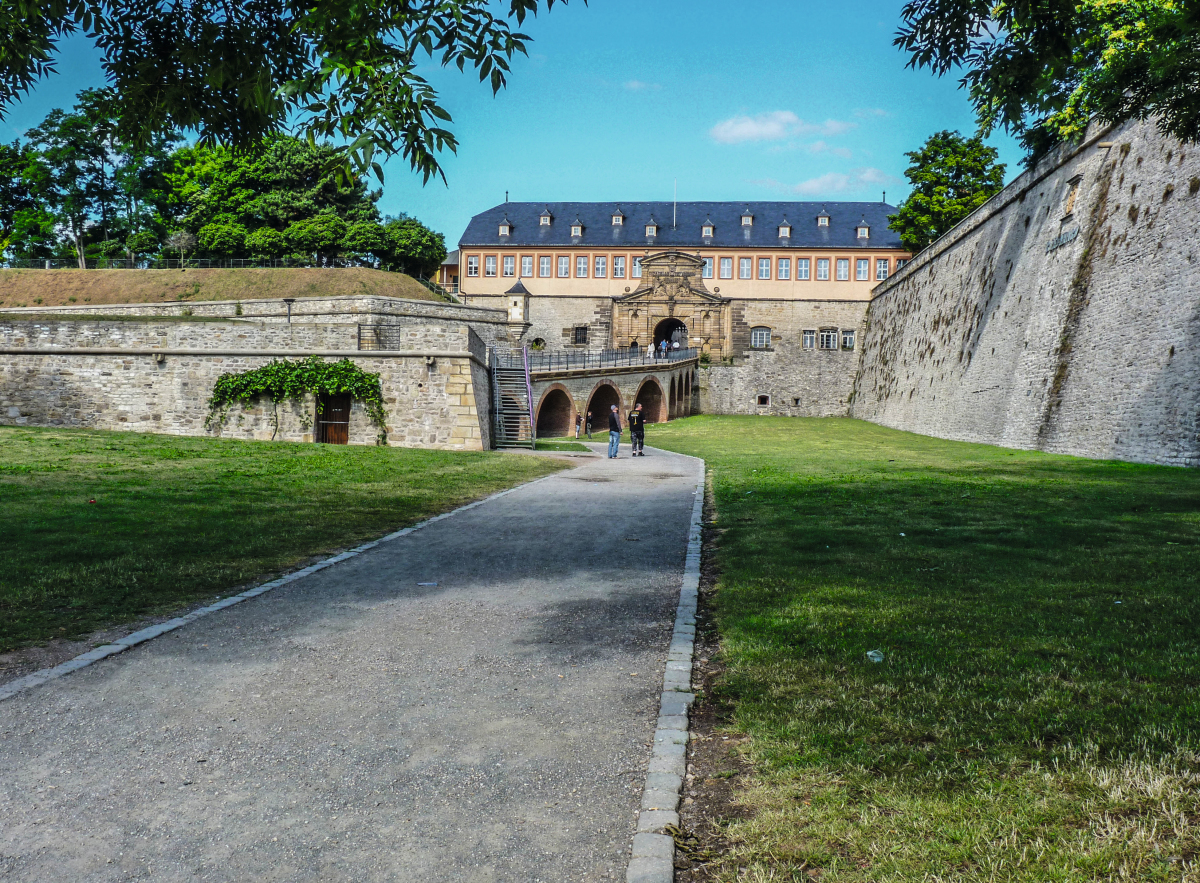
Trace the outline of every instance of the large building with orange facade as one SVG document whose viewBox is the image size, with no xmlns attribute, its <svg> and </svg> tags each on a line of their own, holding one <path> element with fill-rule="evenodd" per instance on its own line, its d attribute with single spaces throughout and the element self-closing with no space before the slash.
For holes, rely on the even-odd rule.
<svg viewBox="0 0 1200 883">
<path fill-rule="evenodd" d="M 871 291 L 910 257 L 886 221 L 895 208 L 884 203 L 725 202 L 647 203 L 508 203 L 474 216 L 460 240 L 456 266 L 443 268 L 446 282 L 457 276 L 459 297 L 467 304 L 506 309 L 514 336 L 522 344 L 551 351 L 658 346 L 664 340 L 700 350 L 709 369 L 701 372 L 698 407 L 720 413 L 844 414 Z"/>
</svg>

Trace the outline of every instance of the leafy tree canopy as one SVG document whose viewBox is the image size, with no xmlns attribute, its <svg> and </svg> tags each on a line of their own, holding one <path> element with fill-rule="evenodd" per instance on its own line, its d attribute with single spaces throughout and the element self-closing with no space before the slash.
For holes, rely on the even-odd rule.
<svg viewBox="0 0 1200 883">
<path fill-rule="evenodd" d="M 909 0 L 902 9 L 903 25 L 894 42 L 910 53 L 910 66 L 928 67 L 940 75 L 960 67 L 984 134 L 999 126 L 1020 137 L 1034 161 L 1056 142 L 1078 138 L 1093 115 L 1108 122 L 1155 116 L 1164 132 L 1192 142 L 1200 138 L 1200 2 L 1196 0 L 1005 0 Z"/>
<path fill-rule="evenodd" d="M 379 159 L 400 153 L 426 179 L 442 174 L 435 154 L 458 143 L 445 124 L 452 119 L 417 66 L 426 61 L 472 70 L 496 92 L 504 86 L 513 55 L 527 52 L 528 36 L 514 30 L 527 16 L 566 0 L 407 0 L 395 3 L 268 0 L 21 0 L 0 5 L 0 110 L 9 106 L 54 68 L 59 40 L 76 32 L 86 33 L 96 44 L 119 107 L 118 134 L 122 140 L 145 145 L 156 135 L 184 130 L 197 131 L 201 145 L 249 148 L 294 123 L 310 139 L 338 139 L 357 172 L 372 170 L 382 180 Z"/>
<path fill-rule="evenodd" d="M 998 151 L 985 145 L 979 136 L 965 138 L 956 132 L 943 131 L 932 135 L 921 149 L 906 154 L 912 163 L 904 173 L 914 187 L 911 194 L 889 218 L 891 228 L 900 234 L 904 247 L 915 254 L 949 230 L 1002 189 L 1005 166 L 996 162 Z"/>
</svg>

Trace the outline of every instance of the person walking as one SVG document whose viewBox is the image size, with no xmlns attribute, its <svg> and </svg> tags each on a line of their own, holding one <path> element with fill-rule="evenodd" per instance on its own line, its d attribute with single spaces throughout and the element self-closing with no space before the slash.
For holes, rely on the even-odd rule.
<svg viewBox="0 0 1200 883">
<path fill-rule="evenodd" d="M 588 409 L 586 416 L 586 435 L 589 440 L 592 440 L 593 424 L 593 413 Z"/>
<path fill-rule="evenodd" d="M 631 437 L 633 457 L 644 456 L 644 443 L 645 421 L 641 403 L 637 403 L 629 416 L 628 421 Z"/>
<path fill-rule="evenodd" d="M 612 459 L 618 458 L 619 445 L 622 428 L 620 418 L 618 406 L 614 404 L 610 406 L 609 421 L 609 440 L 608 457 Z"/>
<path fill-rule="evenodd" d="M 575 438 L 578 439 L 580 435 L 581 426 L 582 422 L 582 415 L 577 412 L 575 419 Z"/>
</svg>

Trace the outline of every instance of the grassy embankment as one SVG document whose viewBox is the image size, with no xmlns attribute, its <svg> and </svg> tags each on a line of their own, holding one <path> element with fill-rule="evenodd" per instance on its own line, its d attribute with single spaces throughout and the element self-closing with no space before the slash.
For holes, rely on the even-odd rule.
<svg viewBox="0 0 1200 883">
<path fill-rule="evenodd" d="M 0 652 L 61 637 L 75 637 L 104 626 L 179 607 L 335 549 L 351 546 L 504 488 L 564 468 L 561 460 L 489 453 L 457 453 L 397 448 L 249 442 L 124 433 L 0 427 Z"/>
<path fill-rule="evenodd" d="M 438 301 L 442 299 L 408 275 L 361 268 L 321 269 L 216 269 L 159 270 L 0 270 L 0 307 L 90 306 L 112 304 L 217 301 L 367 295 Z"/>
<path fill-rule="evenodd" d="M 714 601 L 725 671 L 717 699 L 731 707 L 731 729 L 749 735 L 741 747 L 753 771 L 738 791 L 751 816 L 726 826 L 733 845 L 714 880 L 1001 881 L 1197 880 L 1200 837 L 1200 472 L 1086 460 L 931 439 L 854 421 L 700 417 L 653 428 L 651 443 L 706 458 L 716 499 L 720 577 Z M 885 655 L 878 665 L 865 656 L 874 649 Z"/>
</svg>

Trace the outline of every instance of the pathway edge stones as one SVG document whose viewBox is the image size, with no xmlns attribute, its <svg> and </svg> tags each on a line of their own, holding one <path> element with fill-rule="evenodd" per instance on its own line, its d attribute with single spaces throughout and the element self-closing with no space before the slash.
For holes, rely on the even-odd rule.
<svg viewBox="0 0 1200 883">
<path fill-rule="evenodd" d="M 197 619 L 254 598 L 343 561 L 357 556 L 386 542 L 406 536 L 427 526 L 511 493 L 554 477 L 555 473 L 503 490 L 353 548 L 235 595 L 229 596 L 179 617 L 139 630 L 111 643 L 94 649 L 51 668 L 43 669 L 9 682 L 0 686 L 0 702 L 22 693 L 180 628 Z"/>
<path fill-rule="evenodd" d="M 627 883 L 673 883 L 675 841 L 663 828 L 679 823 L 678 809 L 686 768 L 686 748 L 689 737 L 688 711 L 695 698 L 691 686 L 701 550 L 701 527 L 705 489 L 705 461 L 694 457 L 698 465 L 697 487 L 690 524 L 685 564 L 676 619 L 667 661 L 656 731 L 626 878 Z"/>
</svg>

